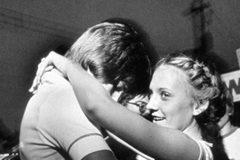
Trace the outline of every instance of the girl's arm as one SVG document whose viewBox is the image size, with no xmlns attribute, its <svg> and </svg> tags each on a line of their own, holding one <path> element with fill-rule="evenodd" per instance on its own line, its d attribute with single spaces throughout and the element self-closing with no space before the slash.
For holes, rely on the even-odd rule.
<svg viewBox="0 0 240 160">
<path fill-rule="evenodd" d="M 71 62 L 65 58 L 53 52 L 52 51 L 40 67 L 45 68 L 49 65 L 53 65 L 61 71 L 69 80 L 73 88 L 82 109 L 89 118 L 105 128 L 137 149 L 146 154 L 157 159 L 178 159 L 191 160 L 198 159 L 200 151 L 196 142 L 180 131 L 164 127 L 161 127 L 130 111 L 129 110 L 113 100 L 100 83 L 95 78 L 91 76 L 79 65 Z M 44 69 L 40 69 L 37 76 L 41 76 Z M 36 83 L 40 82 L 39 78 L 37 78 Z"/>
<path fill-rule="evenodd" d="M 137 154 L 143 157 L 147 160 L 155 160 L 151 157 L 150 157 L 147 155 L 139 151 L 135 148 L 130 145 L 115 135 L 108 131 L 107 132 L 109 136 L 107 136 L 107 138 L 111 137 L 111 138 L 115 139 L 115 140 L 131 150 Z"/>
</svg>

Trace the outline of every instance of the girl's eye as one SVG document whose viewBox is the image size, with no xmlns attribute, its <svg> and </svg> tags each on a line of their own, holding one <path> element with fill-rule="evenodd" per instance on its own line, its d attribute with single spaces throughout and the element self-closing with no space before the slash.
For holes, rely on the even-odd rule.
<svg viewBox="0 0 240 160">
<path fill-rule="evenodd" d="M 161 97 L 166 98 L 170 97 L 170 94 L 166 92 L 163 91 L 161 94 Z"/>
</svg>

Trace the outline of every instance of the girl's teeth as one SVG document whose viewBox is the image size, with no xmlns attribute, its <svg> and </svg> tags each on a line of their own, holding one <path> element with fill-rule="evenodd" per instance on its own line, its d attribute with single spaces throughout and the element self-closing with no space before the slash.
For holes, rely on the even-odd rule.
<svg viewBox="0 0 240 160">
<path fill-rule="evenodd" d="M 154 117 L 154 120 L 157 121 L 161 121 L 165 119 L 164 117 Z"/>
</svg>

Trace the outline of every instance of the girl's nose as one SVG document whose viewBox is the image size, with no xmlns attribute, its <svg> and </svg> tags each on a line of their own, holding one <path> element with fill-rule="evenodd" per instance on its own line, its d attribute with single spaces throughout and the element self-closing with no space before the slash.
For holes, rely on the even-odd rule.
<svg viewBox="0 0 240 160">
<path fill-rule="evenodd" d="M 151 97 L 146 107 L 150 112 L 153 112 L 159 110 L 159 105 L 158 105 L 156 100 L 154 100 L 154 97 Z"/>
</svg>

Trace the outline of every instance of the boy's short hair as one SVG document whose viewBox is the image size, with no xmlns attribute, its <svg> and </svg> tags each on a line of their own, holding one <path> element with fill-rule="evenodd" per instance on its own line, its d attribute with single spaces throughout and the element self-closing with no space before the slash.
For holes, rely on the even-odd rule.
<svg viewBox="0 0 240 160">
<path fill-rule="evenodd" d="M 98 80 L 103 83 L 108 83 L 112 84 L 116 87 L 121 80 L 124 88 L 120 88 L 123 92 L 118 101 L 123 104 L 134 96 L 140 94 L 144 94 L 148 92 L 149 82 L 150 82 L 151 68 L 150 61 L 145 46 L 142 42 L 139 35 L 133 28 L 130 24 L 122 23 L 107 22 L 103 22 L 87 29 L 82 35 L 72 46 L 67 52 L 65 56 L 77 63 L 81 64 L 84 69 L 89 69 Z"/>
</svg>

